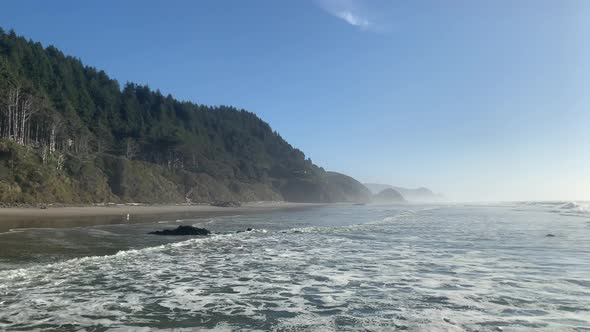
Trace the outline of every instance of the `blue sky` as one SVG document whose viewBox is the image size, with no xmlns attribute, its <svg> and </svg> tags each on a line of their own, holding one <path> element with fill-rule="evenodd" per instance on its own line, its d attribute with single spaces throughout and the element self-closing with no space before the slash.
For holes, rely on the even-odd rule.
<svg viewBox="0 0 590 332">
<path fill-rule="evenodd" d="M 51 44 L 120 80 L 144 83 L 176 97 L 200 103 L 233 105 L 257 113 L 291 143 L 327 169 L 344 172 L 360 180 L 407 186 L 427 186 L 456 200 L 590 199 L 590 42 L 590 2 L 582 0 L 411 1 L 393 0 L 260 0 L 238 1 L 221 0 L 183 1 L 20 1 L 5 1 L 0 12 L 0 26 L 47 45 Z"/>
</svg>

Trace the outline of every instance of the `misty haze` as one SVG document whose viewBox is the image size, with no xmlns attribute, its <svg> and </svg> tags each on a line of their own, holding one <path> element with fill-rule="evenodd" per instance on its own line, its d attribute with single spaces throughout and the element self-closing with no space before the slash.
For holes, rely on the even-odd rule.
<svg viewBox="0 0 590 332">
<path fill-rule="evenodd" d="M 305 0 L 99 1 L 89 2 L 21 0 L 4 2 L 0 11 L 0 331 L 547 331 L 590 331 L 590 86 L 590 1 L 491 1 Z"/>
</svg>

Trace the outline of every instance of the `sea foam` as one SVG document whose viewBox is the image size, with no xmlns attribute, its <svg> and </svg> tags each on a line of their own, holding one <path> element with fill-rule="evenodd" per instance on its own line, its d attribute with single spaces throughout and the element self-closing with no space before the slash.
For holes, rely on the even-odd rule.
<svg viewBox="0 0 590 332">
<path fill-rule="evenodd" d="M 563 245 L 559 237 L 550 239 L 529 231 L 531 217 L 525 213 L 499 209 L 445 208 L 447 209 L 387 212 L 381 211 L 366 215 L 365 222 L 352 225 L 312 226 L 281 230 L 258 231 L 219 235 L 141 249 L 121 251 L 115 255 L 82 258 L 24 269 L 0 272 L 0 329 L 13 330 L 58 329 L 70 325 L 72 330 L 141 330 L 147 326 L 164 330 L 181 330 L 188 327 L 204 330 L 335 330 L 493 331 L 498 327 L 516 331 L 575 331 L 587 327 L 589 293 L 587 288 L 590 269 L 584 255 L 590 249 L 587 244 L 588 230 L 574 220 L 547 213 L 547 219 L 537 220 L 540 235 L 562 222 L 563 237 L 568 236 L 567 245 Z M 335 212 L 330 217 L 338 218 L 345 214 Z"/>
</svg>

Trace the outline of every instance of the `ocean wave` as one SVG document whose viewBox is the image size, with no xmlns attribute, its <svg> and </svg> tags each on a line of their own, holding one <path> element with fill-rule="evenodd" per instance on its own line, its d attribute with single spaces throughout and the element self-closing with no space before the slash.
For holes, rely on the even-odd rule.
<svg viewBox="0 0 590 332">
<path fill-rule="evenodd" d="M 377 220 L 356 224 L 341 226 L 313 226 L 292 228 L 287 230 L 281 231 L 280 233 L 294 234 L 307 233 L 328 233 L 339 234 L 343 232 L 347 232 L 369 230 L 403 221 L 403 219 L 415 215 L 415 211 L 409 210 L 401 210 L 395 215 L 389 215 Z"/>
<path fill-rule="evenodd" d="M 564 214 L 570 215 L 583 216 L 590 216 L 590 203 L 584 202 L 569 202 L 564 204 L 559 207 L 559 211 Z"/>
<path fill-rule="evenodd" d="M 548 264 L 553 257 L 542 257 L 542 265 L 536 262 L 537 255 L 528 257 L 520 246 L 518 252 L 507 251 L 503 242 L 491 247 L 488 241 L 474 241 L 474 235 L 500 231 L 503 241 L 523 242 L 519 231 L 506 232 L 506 228 L 521 225 L 512 219 L 499 223 L 474 223 L 469 215 L 446 212 L 433 214 L 410 211 L 383 211 L 371 217 L 373 222 L 331 227 L 308 227 L 264 232 L 263 228 L 251 232 L 221 234 L 141 249 L 121 251 L 114 255 L 81 258 L 54 264 L 0 273 L 0 330 L 33 330 L 66 328 L 77 329 L 140 330 L 148 325 L 156 329 L 180 331 L 184 328 L 207 330 L 306 330 L 331 331 L 345 330 L 474 331 L 494 331 L 496 326 L 510 327 L 511 331 L 544 330 L 574 331 L 585 324 L 587 316 L 587 275 L 582 271 L 563 280 L 562 269 Z M 568 304 L 567 322 L 556 304 Z"/>
<path fill-rule="evenodd" d="M 147 255 L 150 253 L 179 250 L 193 246 L 198 243 L 208 243 L 225 240 L 234 237 L 242 236 L 247 233 L 234 234 L 233 232 L 226 234 L 215 234 L 211 236 L 203 238 L 193 238 L 183 241 L 171 243 L 139 249 L 134 249 L 122 250 L 113 255 L 91 256 L 80 257 L 56 263 L 36 266 L 19 269 L 0 271 L 0 280 L 7 281 L 12 279 L 25 278 L 39 271 L 55 271 L 66 270 L 70 267 L 74 266 L 79 267 L 85 264 L 93 264 L 124 259 L 136 258 Z M 2 289 L 3 284 L 0 284 L 0 289 Z"/>
<path fill-rule="evenodd" d="M 580 201 L 541 201 L 537 202 L 522 202 L 517 205 L 521 205 L 540 208 L 548 212 L 562 214 L 560 215 L 573 216 L 590 217 L 590 202 Z"/>
<path fill-rule="evenodd" d="M 560 207 L 562 209 L 573 210 L 581 212 L 588 212 L 589 210 L 589 204 L 585 203 L 572 202 L 568 202 Z"/>
<path fill-rule="evenodd" d="M 186 248 L 191 248 L 197 245 L 224 241 L 238 238 L 245 241 L 249 237 L 260 235 L 265 235 L 270 232 L 266 229 L 253 229 L 247 232 L 214 234 L 208 237 L 202 238 L 192 238 L 182 241 L 138 249 L 121 250 L 115 254 L 109 255 L 89 256 L 81 257 L 55 263 L 35 266 L 25 268 L 0 271 L 0 280 L 4 280 L 25 279 L 29 276 L 44 271 L 53 271 L 66 270 L 70 267 L 74 266 L 79 267 L 86 264 L 95 264 L 118 260 L 139 259 L 151 253 L 155 253 L 183 250 Z M 365 223 L 342 226 L 320 226 L 298 227 L 280 231 L 281 234 L 327 234 L 325 233 L 338 234 L 365 231 L 396 223 L 401 221 L 405 218 L 413 216 L 416 211 L 408 210 L 402 210 L 396 215 L 383 217 L 382 219 Z M 196 227 L 201 224 L 195 224 Z M 2 286 L 0 283 L 0 290 Z"/>
</svg>

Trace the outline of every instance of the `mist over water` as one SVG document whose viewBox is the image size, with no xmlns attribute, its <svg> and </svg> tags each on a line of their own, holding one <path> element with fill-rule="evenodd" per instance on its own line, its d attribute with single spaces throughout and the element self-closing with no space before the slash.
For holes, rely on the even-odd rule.
<svg viewBox="0 0 590 332">
<path fill-rule="evenodd" d="M 390 330 L 428 331 L 519 331 L 590 331 L 590 216 L 572 202 L 510 204 L 491 206 L 335 206 L 295 212 L 286 212 L 133 225 L 114 225 L 62 230 L 31 230 L 0 235 L 0 246 L 26 238 L 37 238 L 40 249 L 51 233 L 78 234 L 66 247 L 45 253 L 37 252 L 32 259 L 20 262 L 18 250 L 0 259 L 0 329 L 125 330 L 149 327 L 158 329 L 249 330 L 375 331 Z M 175 226 L 179 224 L 191 224 L 211 229 L 218 234 L 207 238 L 162 238 L 145 235 L 145 231 Z M 254 232 L 234 233 L 247 227 L 255 228 Z M 90 250 L 107 256 L 87 255 Z"/>
</svg>

